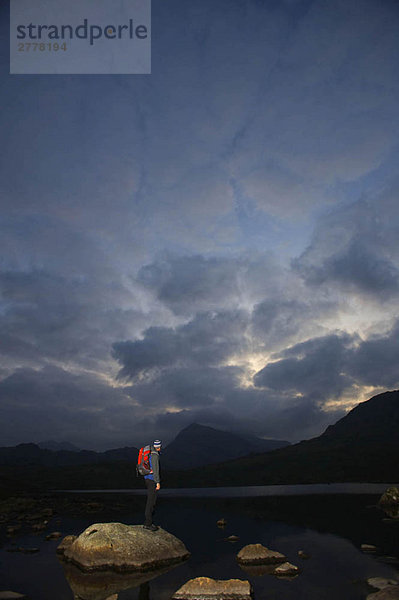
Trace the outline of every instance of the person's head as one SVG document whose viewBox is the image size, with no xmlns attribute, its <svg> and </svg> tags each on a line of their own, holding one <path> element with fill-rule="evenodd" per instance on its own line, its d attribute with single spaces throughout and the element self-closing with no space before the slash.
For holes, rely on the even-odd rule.
<svg viewBox="0 0 399 600">
<path fill-rule="evenodd" d="M 153 443 L 154 448 L 159 452 L 160 452 L 162 445 L 161 441 L 157 439 Z"/>
</svg>

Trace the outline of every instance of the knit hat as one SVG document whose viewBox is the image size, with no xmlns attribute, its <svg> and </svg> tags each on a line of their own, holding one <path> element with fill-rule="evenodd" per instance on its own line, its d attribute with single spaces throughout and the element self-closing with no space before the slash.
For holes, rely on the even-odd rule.
<svg viewBox="0 0 399 600">
<path fill-rule="evenodd" d="M 154 448 L 156 449 L 161 448 L 162 444 L 163 443 L 159 440 L 155 440 L 153 443 Z"/>
</svg>

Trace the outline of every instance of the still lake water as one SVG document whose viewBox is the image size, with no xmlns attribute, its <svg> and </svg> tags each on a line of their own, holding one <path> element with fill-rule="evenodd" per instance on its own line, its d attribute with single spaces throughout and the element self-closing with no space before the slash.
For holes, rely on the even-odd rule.
<svg viewBox="0 0 399 600">
<path fill-rule="evenodd" d="M 335 600 L 340 597 L 346 600 L 362 600 L 372 591 L 364 581 L 370 577 L 398 578 L 399 523 L 384 519 L 385 515 L 375 506 L 380 494 L 387 486 L 382 484 L 374 487 L 337 488 L 335 483 L 324 495 L 317 486 L 283 486 L 286 490 L 278 490 L 274 485 L 274 495 L 259 488 L 215 489 L 198 491 L 188 490 L 160 490 L 155 521 L 182 540 L 191 553 L 190 560 L 138 587 L 132 587 L 119 592 L 117 600 L 169 600 L 175 591 L 189 579 L 204 575 L 217 579 L 237 578 L 249 580 L 253 587 L 255 600 Z M 66 578 L 63 565 L 56 557 L 55 551 L 60 541 L 44 541 L 45 534 L 35 535 L 23 529 L 15 541 L 17 546 L 41 548 L 37 554 L 9 553 L 10 541 L 2 534 L 0 549 L 0 591 L 9 589 L 27 594 L 30 600 L 73 600 L 74 596 Z M 65 534 L 78 534 L 92 523 L 117 521 L 132 524 L 142 524 L 145 498 L 137 497 L 137 491 L 121 491 L 101 493 L 106 500 L 106 510 L 98 514 L 57 514 L 50 522 L 46 533 L 57 530 Z M 301 573 L 295 579 L 279 579 L 267 574 L 260 576 L 244 572 L 236 562 L 236 555 L 243 546 L 251 543 L 259 543 L 285 554 L 290 562 L 300 567 Z M 86 593 L 84 600 L 99 600 L 102 593 L 93 592 L 97 582 L 90 588 L 90 575 L 85 579 Z M 371 556 L 359 550 L 362 543 L 377 545 L 377 552 Z M 307 560 L 300 560 L 297 550 L 304 550 L 311 557 Z M 228 525 L 223 529 L 217 528 L 216 521 L 223 517 Z M 231 535 L 239 536 L 239 542 L 231 543 L 225 539 Z M 125 504 L 123 511 L 117 504 L 122 497 Z M 129 511 L 129 496 L 127 492 L 131 494 L 132 509 Z M 97 501 L 100 492 L 91 492 Z M 110 595 L 116 591 L 110 586 Z"/>
<path fill-rule="evenodd" d="M 370 483 L 336 483 L 332 484 L 309 484 L 254 486 L 250 486 L 195 488 L 184 488 L 162 489 L 161 495 L 165 497 L 214 497 L 218 498 L 225 497 L 246 497 L 271 496 L 291 496 L 337 494 L 381 494 L 386 490 L 388 486 L 398 486 L 398 484 Z M 146 495 L 146 489 L 110 489 L 108 490 L 61 490 L 65 492 L 83 494 L 87 493 L 116 494 Z"/>
</svg>

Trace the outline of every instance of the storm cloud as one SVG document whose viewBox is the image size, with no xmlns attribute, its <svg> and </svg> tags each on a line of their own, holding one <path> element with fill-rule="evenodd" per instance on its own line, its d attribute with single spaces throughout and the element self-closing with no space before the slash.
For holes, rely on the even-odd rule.
<svg viewBox="0 0 399 600">
<path fill-rule="evenodd" d="M 399 234 L 397 201 L 399 185 L 395 182 L 391 189 L 371 200 L 361 200 L 332 212 L 320 220 L 313 234 L 312 242 L 299 258 L 293 261 L 293 265 L 309 285 L 319 286 L 325 284 L 339 285 L 346 291 L 352 291 L 371 295 L 382 301 L 399 295 L 399 254 L 396 240 Z"/>
<path fill-rule="evenodd" d="M 152 76 L 51 76 L 29 77 L 10 76 L 7 57 L 9 18 L 6 3 L 0 6 L 0 25 L 4 47 L 0 79 L 2 89 L 0 187 L 0 434 L 5 445 L 56 437 L 96 449 L 143 443 L 150 437 L 169 439 L 192 421 L 294 441 L 320 433 L 358 402 L 384 389 L 398 387 L 399 335 L 399 184 L 397 179 L 399 114 L 397 69 L 399 16 L 397 3 L 365 0 L 349 4 L 343 0 L 266 2 L 233 0 L 171 1 L 153 6 Z"/>
<path fill-rule="evenodd" d="M 155 369 L 176 365 L 189 366 L 193 364 L 198 366 L 219 365 L 225 361 L 233 354 L 246 351 L 248 345 L 243 335 L 248 321 L 247 315 L 242 311 L 224 311 L 213 314 L 209 313 L 198 313 L 193 320 L 174 329 L 170 328 L 151 328 L 146 331 L 143 339 L 132 342 L 120 342 L 113 345 L 114 355 L 123 365 L 119 375 L 131 378 Z"/>
<path fill-rule="evenodd" d="M 225 256 L 215 256 L 207 257 L 200 255 L 170 256 L 156 261 L 141 268 L 136 279 L 147 288 L 153 291 L 158 299 L 178 315 L 192 315 L 199 311 L 217 309 L 221 307 L 228 307 L 235 308 L 251 306 L 258 299 L 262 298 L 273 287 L 275 294 L 281 285 L 281 268 L 274 256 L 270 253 L 261 255 L 253 254 L 241 255 L 237 257 Z"/>
</svg>

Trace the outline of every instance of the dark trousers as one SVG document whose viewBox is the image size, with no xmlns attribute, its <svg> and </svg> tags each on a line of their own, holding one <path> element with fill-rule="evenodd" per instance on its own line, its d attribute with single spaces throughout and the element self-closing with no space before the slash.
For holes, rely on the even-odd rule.
<svg viewBox="0 0 399 600">
<path fill-rule="evenodd" d="M 150 586 L 148 581 L 140 585 L 139 592 L 138 600 L 150 600 L 150 594 L 149 596 L 150 590 Z"/>
<path fill-rule="evenodd" d="M 147 500 L 145 510 L 145 525 L 150 526 L 152 523 L 152 519 L 157 497 L 156 486 L 154 480 L 149 479 L 145 479 L 145 483 L 147 488 Z"/>
</svg>

